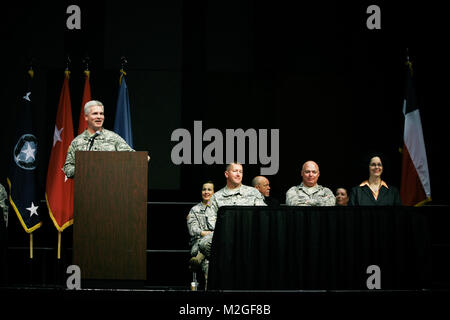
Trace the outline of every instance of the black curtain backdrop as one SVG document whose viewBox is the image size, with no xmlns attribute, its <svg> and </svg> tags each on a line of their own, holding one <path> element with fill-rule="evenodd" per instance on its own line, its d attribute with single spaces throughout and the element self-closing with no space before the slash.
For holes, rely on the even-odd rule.
<svg viewBox="0 0 450 320">
<path fill-rule="evenodd" d="M 7 4 L 0 26 L 4 50 L 1 84 L 3 111 L 0 146 L 3 151 L 0 161 L 0 181 L 5 184 L 15 123 L 21 119 L 18 110 L 23 93 L 25 73 L 31 61 L 35 70 L 33 90 L 34 121 L 39 141 L 38 177 L 42 200 L 56 113 L 67 55 L 71 58 L 71 92 L 74 127 L 77 128 L 83 87 L 83 57 L 90 56 L 92 97 L 106 104 L 105 128 L 113 128 L 121 56 L 127 57 L 127 82 L 130 94 L 132 124 L 136 149 L 149 151 L 152 157 L 149 167 L 149 201 L 197 201 L 202 182 L 211 178 L 219 187 L 224 184 L 224 164 L 174 165 L 169 154 L 176 143 L 169 139 L 176 128 L 186 128 L 193 134 L 193 120 L 203 121 L 203 130 L 216 127 L 224 134 L 226 129 L 280 129 L 280 168 L 277 174 L 270 177 L 273 195 L 283 201 L 286 189 L 300 182 L 300 169 L 303 162 L 312 159 L 319 163 L 321 172 L 320 183 L 334 189 L 341 186 L 350 188 L 368 177 L 367 156 L 382 152 L 385 165 L 384 179 L 390 184 L 400 186 L 402 131 L 403 69 L 408 47 L 414 69 L 430 173 L 433 204 L 449 204 L 444 184 L 449 178 L 441 151 L 448 138 L 442 106 L 446 104 L 445 76 L 448 72 L 444 47 L 447 25 L 439 6 L 413 4 L 405 1 L 372 3 L 367 1 L 346 4 L 336 1 L 314 3 L 242 1 L 205 1 L 163 0 L 144 3 L 137 1 L 53 1 L 43 5 L 30 1 Z M 366 26 L 367 6 L 377 4 L 381 10 L 381 30 L 369 30 Z M 67 6 L 77 4 L 81 11 L 81 30 L 66 29 Z M 259 165 L 244 165 L 244 183 L 248 185 L 260 169 Z"/>
</svg>

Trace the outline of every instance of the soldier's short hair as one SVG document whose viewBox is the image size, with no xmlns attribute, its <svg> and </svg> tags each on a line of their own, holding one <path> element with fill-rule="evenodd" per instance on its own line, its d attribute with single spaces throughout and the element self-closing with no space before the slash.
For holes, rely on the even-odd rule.
<svg viewBox="0 0 450 320">
<path fill-rule="evenodd" d="M 211 184 L 213 186 L 213 190 L 215 187 L 214 183 L 210 180 L 207 181 L 202 184 L 202 188 L 203 186 L 203 185 L 207 184 Z"/>
<path fill-rule="evenodd" d="M 260 184 L 261 184 L 264 177 L 262 176 L 257 176 L 253 178 L 252 181 L 252 186 L 255 187 Z"/>
<path fill-rule="evenodd" d="M 317 168 L 319 172 L 319 164 L 316 162 L 312 160 L 307 160 L 309 161 L 304 162 L 301 168 L 301 172 L 302 170 L 303 172 L 305 165 L 309 162 L 315 163 L 314 164 Z"/>
<path fill-rule="evenodd" d="M 104 106 L 102 102 L 96 100 L 92 100 L 88 102 L 87 102 L 84 107 L 84 111 L 85 115 L 88 115 L 91 107 L 96 106 L 101 106 L 103 109 L 104 111 Z"/>
<path fill-rule="evenodd" d="M 235 161 L 236 162 L 231 162 L 226 165 L 226 171 L 230 171 L 228 170 L 230 169 L 232 165 L 238 165 L 242 166 L 243 165 L 239 162 Z"/>
</svg>

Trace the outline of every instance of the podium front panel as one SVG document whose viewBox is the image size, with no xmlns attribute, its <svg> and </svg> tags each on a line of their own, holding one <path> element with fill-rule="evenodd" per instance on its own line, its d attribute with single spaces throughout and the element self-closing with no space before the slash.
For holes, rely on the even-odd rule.
<svg viewBox="0 0 450 320">
<path fill-rule="evenodd" d="M 92 152 L 80 151 L 76 153 L 74 205 L 73 256 L 74 263 L 80 267 L 82 279 L 142 280 L 146 280 L 147 209 L 148 169 L 147 152 Z"/>
</svg>

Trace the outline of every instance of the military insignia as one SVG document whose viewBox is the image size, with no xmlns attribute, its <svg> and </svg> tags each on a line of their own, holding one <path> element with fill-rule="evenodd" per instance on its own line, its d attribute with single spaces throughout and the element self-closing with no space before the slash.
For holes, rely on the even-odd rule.
<svg viewBox="0 0 450 320">
<path fill-rule="evenodd" d="M 14 151 L 14 160 L 17 165 L 21 168 L 27 170 L 35 170 L 36 166 L 37 138 L 31 134 L 23 134 L 20 138 L 15 146 Z"/>
</svg>

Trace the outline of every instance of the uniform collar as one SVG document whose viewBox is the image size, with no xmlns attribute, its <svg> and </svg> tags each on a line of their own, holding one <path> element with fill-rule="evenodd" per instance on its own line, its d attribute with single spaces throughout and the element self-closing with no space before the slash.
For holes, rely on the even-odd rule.
<svg viewBox="0 0 450 320">
<path fill-rule="evenodd" d="M 241 189 L 243 185 L 241 183 L 241 186 L 237 188 L 233 189 L 230 189 L 226 186 L 225 186 L 223 194 L 225 196 L 231 196 L 237 194 L 241 194 Z"/>
<path fill-rule="evenodd" d="M 83 134 L 83 135 L 85 139 L 89 139 L 94 135 L 89 133 L 88 129 L 85 129 L 82 134 Z M 102 128 L 101 130 L 97 131 L 99 134 L 99 136 L 103 136 L 104 134 L 104 130 L 106 129 Z"/>
<path fill-rule="evenodd" d="M 200 205 L 202 210 L 206 209 L 206 208 L 211 206 L 211 200 L 210 200 L 206 203 L 208 204 L 204 204 L 202 200 L 200 203 Z"/>
<path fill-rule="evenodd" d="M 311 194 L 319 190 L 320 186 L 317 184 L 312 187 L 308 187 L 301 182 L 301 183 L 298 187 L 298 189 L 302 189 L 304 191 L 309 194 Z"/>
</svg>

